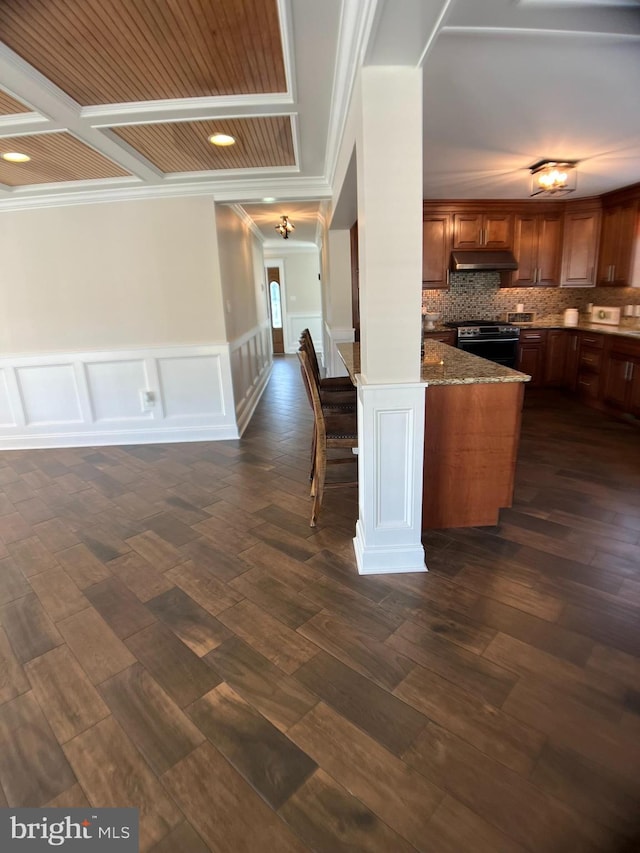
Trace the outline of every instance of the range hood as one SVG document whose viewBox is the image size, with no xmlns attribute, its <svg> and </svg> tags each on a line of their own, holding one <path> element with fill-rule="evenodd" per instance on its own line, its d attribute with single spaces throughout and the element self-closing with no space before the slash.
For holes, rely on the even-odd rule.
<svg viewBox="0 0 640 853">
<path fill-rule="evenodd" d="M 518 264 L 512 252 L 507 250 L 499 251 L 484 251 L 459 250 L 451 252 L 450 267 L 451 271 L 458 272 L 501 271 L 514 271 L 518 269 Z"/>
</svg>

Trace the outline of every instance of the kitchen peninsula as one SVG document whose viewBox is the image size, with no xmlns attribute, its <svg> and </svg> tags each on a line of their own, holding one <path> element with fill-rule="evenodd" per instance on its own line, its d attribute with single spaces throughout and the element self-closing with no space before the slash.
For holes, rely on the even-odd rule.
<svg viewBox="0 0 640 853">
<path fill-rule="evenodd" d="M 425 423 L 422 522 L 422 530 L 497 524 L 500 508 L 511 506 L 519 438 L 524 383 L 530 379 L 528 375 L 467 353 L 442 343 L 426 340 L 421 370 L 421 381 L 425 383 Z M 360 368 L 360 344 L 338 344 L 338 351 L 353 382 L 357 385 Z"/>
</svg>

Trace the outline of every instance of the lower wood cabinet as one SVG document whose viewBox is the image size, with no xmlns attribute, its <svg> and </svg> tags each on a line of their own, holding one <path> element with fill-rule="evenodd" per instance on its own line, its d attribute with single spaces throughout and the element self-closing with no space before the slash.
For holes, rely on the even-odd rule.
<svg viewBox="0 0 640 853">
<path fill-rule="evenodd" d="M 428 331 L 423 333 L 423 339 L 426 341 L 434 341 L 443 343 L 452 346 L 456 346 L 456 333 L 453 329 L 449 331 Z"/>
<path fill-rule="evenodd" d="M 544 384 L 548 387 L 563 387 L 567 385 L 566 368 L 566 361 L 569 341 L 567 332 L 562 329 L 552 329 L 547 331 L 544 362 Z"/>
<path fill-rule="evenodd" d="M 545 349 L 547 330 L 541 329 L 522 329 L 520 333 L 520 340 L 518 350 L 518 356 L 516 369 L 531 376 L 531 380 L 527 387 L 539 387 L 544 384 L 545 374 Z"/>
<path fill-rule="evenodd" d="M 603 356 L 604 336 L 600 334 L 581 333 L 579 342 L 578 371 L 576 387 L 577 394 L 587 402 L 597 402 L 600 396 L 602 364 Z"/>
<path fill-rule="evenodd" d="M 605 405 L 624 413 L 628 413 L 636 416 L 640 415 L 640 344 L 622 338 L 609 341 L 604 362 L 602 386 L 602 400 Z"/>
</svg>

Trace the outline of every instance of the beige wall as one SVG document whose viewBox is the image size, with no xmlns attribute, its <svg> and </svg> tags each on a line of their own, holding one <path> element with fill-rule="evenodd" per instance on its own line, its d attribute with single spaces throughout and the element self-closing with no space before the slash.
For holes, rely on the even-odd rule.
<svg viewBox="0 0 640 853">
<path fill-rule="evenodd" d="M 352 328 L 353 324 L 352 313 L 350 233 L 346 230 L 328 231 L 329 253 L 329 271 L 327 287 L 329 291 L 330 315 L 325 318 L 331 327 Z"/>
<path fill-rule="evenodd" d="M 0 353 L 36 353 L 121 348 L 137 346 L 207 343 L 218 343 L 226 340 L 221 308 L 213 200 L 205 198 L 132 201 L 13 212 L 0 214 L 0 290 L 2 301 L 0 316 Z"/>
<path fill-rule="evenodd" d="M 314 248 L 306 252 L 294 252 L 288 253 L 284 250 L 279 252 L 272 250 L 265 250 L 266 265 L 274 265 L 279 262 L 283 267 L 286 298 L 286 310 L 290 313 L 314 313 L 321 314 L 322 310 L 321 293 L 321 283 L 318 278 L 320 271 L 320 259 L 318 249 Z"/>
<path fill-rule="evenodd" d="M 230 207 L 219 204 L 216 208 L 216 219 L 222 291 L 228 340 L 232 341 L 254 328 L 266 319 L 266 304 L 264 296 L 262 250 L 252 232 Z"/>
</svg>

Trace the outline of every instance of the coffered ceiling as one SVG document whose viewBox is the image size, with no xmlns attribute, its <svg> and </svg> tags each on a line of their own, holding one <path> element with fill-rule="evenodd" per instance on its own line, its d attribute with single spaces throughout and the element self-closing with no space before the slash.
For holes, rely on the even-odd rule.
<svg viewBox="0 0 640 853">
<path fill-rule="evenodd" d="M 336 157 L 355 73 L 361 64 L 410 65 L 424 69 L 424 197 L 429 198 L 528 198 L 528 166 L 543 157 L 580 160 L 577 196 L 598 194 L 640 180 L 640 116 L 636 94 L 640 86 L 640 3 L 636 0 L 295 0 L 1 0 L 0 5 L 0 152 L 20 152 L 32 158 L 23 164 L 0 161 L 0 210 L 88 201 L 206 193 L 224 203 L 235 203 L 264 239 L 274 240 L 273 226 L 285 212 L 297 223 L 289 244 L 316 240 L 320 201 L 331 197 Z M 236 144 L 218 149 L 207 140 L 215 131 L 233 135 Z M 340 207 L 352 220 L 355 202 L 342 199 Z M 344 193 L 354 193 L 355 179 L 346 182 Z"/>
</svg>

